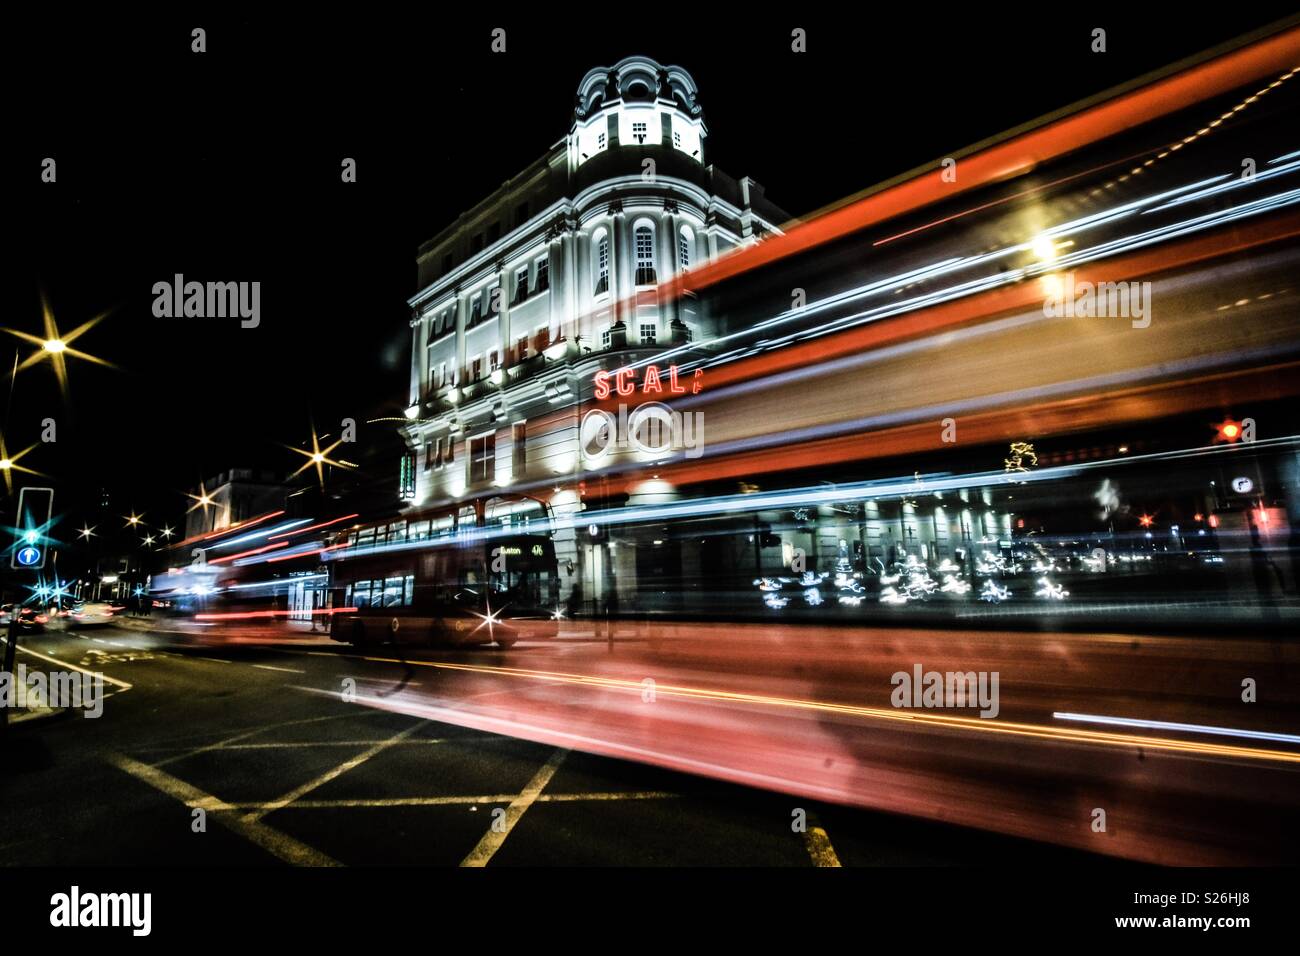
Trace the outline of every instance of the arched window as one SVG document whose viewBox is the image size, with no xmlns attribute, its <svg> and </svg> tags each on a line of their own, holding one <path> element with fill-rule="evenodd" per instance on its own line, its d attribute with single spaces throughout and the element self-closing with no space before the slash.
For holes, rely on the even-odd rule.
<svg viewBox="0 0 1300 956">
<path fill-rule="evenodd" d="M 693 265 L 694 239 L 693 234 L 690 228 L 686 226 L 682 226 L 679 232 L 677 246 L 678 264 L 680 271 L 688 269 Z"/>
<path fill-rule="evenodd" d="M 652 285 L 657 281 L 654 265 L 654 233 L 653 226 L 647 223 L 637 225 L 634 231 L 634 246 L 636 258 L 635 284 L 640 285 Z"/>
<path fill-rule="evenodd" d="M 595 236 L 595 258 L 594 269 L 596 276 L 596 280 L 593 294 L 598 296 L 609 291 L 609 269 L 610 261 L 609 234 L 602 230 Z"/>
</svg>

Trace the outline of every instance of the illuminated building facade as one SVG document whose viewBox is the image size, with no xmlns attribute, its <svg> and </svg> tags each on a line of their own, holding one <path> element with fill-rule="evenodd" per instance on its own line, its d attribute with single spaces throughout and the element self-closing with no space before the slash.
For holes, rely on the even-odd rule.
<svg viewBox="0 0 1300 956">
<path fill-rule="evenodd" d="M 685 70 L 640 56 L 591 70 L 578 86 L 571 129 L 541 157 L 418 249 L 419 291 L 411 300 L 412 354 L 401 494 L 413 507 L 429 507 L 507 491 L 542 496 L 558 514 L 582 509 L 576 485 L 584 470 L 578 423 L 597 371 L 616 369 L 672 345 L 709 339 L 714 325 L 692 296 L 662 296 L 665 281 L 774 232 L 788 217 L 766 200 L 762 187 L 748 178 L 734 179 L 706 162 L 707 132 L 695 82 Z M 585 576 L 587 598 L 599 599 L 620 559 L 602 542 L 578 544 L 572 532 L 556 541 L 565 595 Z"/>
</svg>

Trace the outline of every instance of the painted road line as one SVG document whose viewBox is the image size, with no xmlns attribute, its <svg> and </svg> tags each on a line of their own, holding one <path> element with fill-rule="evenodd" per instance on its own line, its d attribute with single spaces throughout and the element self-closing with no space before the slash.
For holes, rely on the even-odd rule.
<svg viewBox="0 0 1300 956">
<path fill-rule="evenodd" d="M 22 653 L 26 653 L 56 665 L 72 669 L 93 677 L 97 676 L 102 678 L 104 682 L 112 684 L 124 690 L 131 690 L 133 685 L 129 683 L 112 677 L 101 672 L 92 671 L 74 664 L 51 657 L 20 645 L 15 649 Z"/>
<path fill-rule="evenodd" d="M 290 726 L 341 719 L 356 716 L 350 713 L 288 721 L 256 727 L 212 743 L 186 750 L 155 764 L 156 767 L 161 767 L 177 761 L 212 751 L 223 749 L 230 745 L 262 733 Z"/>
<path fill-rule="evenodd" d="M 110 761 L 118 768 L 193 809 L 202 809 L 227 828 L 287 863 L 303 866 L 340 866 L 338 862 L 317 850 L 259 821 L 239 813 L 232 805 L 158 769 L 123 755 L 110 755 Z"/>
<path fill-rule="evenodd" d="M 255 668 L 288 673 L 301 674 L 307 673 L 305 671 L 301 670 L 261 664 L 252 664 L 250 666 Z"/>
<path fill-rule="evenodd" d="M 371 746 L 382 742 L 373 740 L 347 740 L 345 741 L 298 741 L 234 744 L 228 744 L 218 749 L 225 751 L 262 750 L 312 748 L 349 747 L 355 748 Z M 439 744 L 450 742 L 452 738 L 421 738 L 421 739 L 397 741 L 391 746 L 419 746 Z M 135 753 L 173 753 L 187 748 L 169 747 L 132 747 Z"/>
<path fill-rule="evenodd" d="M 812 811 L 807 811 L 807 829 L 803 835 L 805 846 L 815 867 L 842 867 L 838 857 L 834 850 L 826 830 L 822 827 L 816 814 Z"/>
<path fill-rule="evenodd" d="M 321 775 L 293 790 L 262 808 L 246 814 L 243 819 L 252 822 L 271 812 L 288 806 L 307 793 L 320 787 L 361 764 L 393 745 L 400 742 L 426 724 L 426 721 L 420 721 L 412 726 L 377 744 Z"/>
<path fill-rule="evenodd" d="M 564 749 L 557 749 L 548 761 L 533 777 L 518 796 L 512 800 L 506 810 L 502 824 L 498 830 L 494 824 L 465 859 L 461 863 L 461 867 L 485 867 L 492 857 L 499 849 L 520 818 L 538 798 L 569 752 Z"/>
<path fill-rule="evenodd" d="M 458 805 L 508 805 L 519 797 L 515 794 L 496 794 L 494 795 L 379 798 L 358 798 L 323 800 L 298 800 L 293 805 L 293 809 L 325 809 L 423 807 Z M 536 799 L 536 803 L 561 802 L 672 799 L 679 798 L 678 794 L 663 792 L 599 792 L 549 795 L 544 793 Z M 265 809 L 272 805 L 260 802 L 230 804 L 235 808 L 247 810 Z"/>
</svg>

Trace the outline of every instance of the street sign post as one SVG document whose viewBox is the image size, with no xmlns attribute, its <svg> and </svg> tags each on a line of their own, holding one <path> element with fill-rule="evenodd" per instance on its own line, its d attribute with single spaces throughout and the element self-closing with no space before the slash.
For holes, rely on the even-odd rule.
<svg viewBox="0 0 1300 956">
<path fill-rule="evenodd" d="M 11 568 L 17 570 L 39 570 L 44 567 L 46 558 L 45 533 L 49 527 L 52 515 L 53 488 L 25 487 L 20 490 L 15 524 L 19 538 L 11 553 Z"/>
<path fill-rule="evenodd" d="M 11 553 L 11 569 L 35 571 L 45 567 L 47 535 L 52 516 L 53 488 L 24 487 L 19 494 L 15 525 L 18 541 L 14 543 Z M 17 643 L 21 602 L 15 599 L 12 606 L 4 654 L 3 671 L 9 675 L 12 684 Z M 8 728 L 8 708 L 0 706 L 0 727 Z"/>
</svg>

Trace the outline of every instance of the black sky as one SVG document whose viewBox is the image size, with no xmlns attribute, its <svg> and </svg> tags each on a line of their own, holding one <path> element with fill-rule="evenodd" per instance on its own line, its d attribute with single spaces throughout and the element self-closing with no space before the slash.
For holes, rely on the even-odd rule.
<svg viewBox="0 0 1300 956">
<path fill-rule="evenodd" d="M 51 474 L 74 502 L 102 483 L 112 486 L 122 507 L 155 507 L 204 477 L 236 464 L 284 469 L 294 462 L 280 442 L 304 443 L 311 420 L 328 432 L 342 419 L 401 414 L 408 382 L 408 297 L 415 292 L 415 247 L 537 157 L 568 131 L 576 85 L 587 70 L 637 52 L 686 67 L 696 77 L 710 132 L 709 159 L 733 175 L 751 175 L 789 212 L 803 214 L 927 161 L 1284 16 L 1287 8 L 1244 5 L 1212 15 L 1116 8 L 1045 19 L 1042 13 L 958 15 L 934 4 L 893 21 L 867 8 L 804 16 L 805 5 L 779 17 L 766 6 L 676 17 L 672 6 L 628 7 L 637 19 L 610 20 L 611 6 L 574 8 L 563 23 L 502 12 L 475 22 L 451 19 L 439 8 L 380 19 L 319 11 L 310 21 L 192 17 L 148 20 L 49 18 L 16 27 L 10 41 L 7 86 L 17 92 L 5 173 L 14 257 L 2 280 L 3 327 L 40 331 L 39 289 L 47 293 L 62 330 L 112 307 L 113 314 L 76 344 L 117 364 L 109 370 L 73 361 L 70 401 L 64 402 L 46 365 L 18 376 L 6 438 L 11 450 L 39 441 L 41 419 L 58 420 L 58 443 L 37 448 L 25 462 Z M 237 322 L 154 319 L 151 286 L 179 272 L 195 279 L 262 281 L 262 327 L 245 331 Z M 358 160 L 358 184 L 339 183 L 339 162 L 345 156 Z M 190 53 L 190 29 L 207 27 L 208 53 Z M 45 155 L 58 160 L 57 185 L 37 180 Z M 808 30 L 808 53 L 790 53 L 790 30 Z M 1095 26 L 1108 29 L 1108 53 L 1088 49 Z M 490 53 L 490 30 L 507 30 L 507 53 Z M 0 361 L 7 370 L 17 340 L 3 336 Z"/>
</svg>

